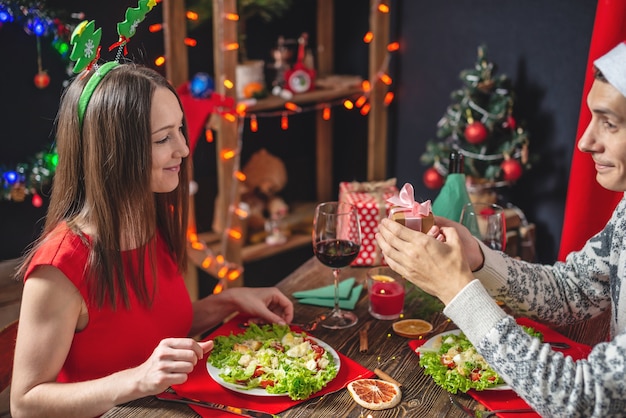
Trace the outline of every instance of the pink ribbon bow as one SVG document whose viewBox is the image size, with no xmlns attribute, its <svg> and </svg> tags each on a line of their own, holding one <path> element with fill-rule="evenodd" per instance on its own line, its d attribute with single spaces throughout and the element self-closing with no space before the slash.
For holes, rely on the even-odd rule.
<svg viewBox="0 0 626 418">
<path fill-rule="evenodd" d="M 428 216 L 431 212 L 431 201 L 429 200 L 422 203 L 416 202 L 414 198 L 414 189 L 412 185 L 408 183 L 405 183 L 398 195 L 387 199 L 387 201 L 393 205 L 409 209 L 411 211 L 411 215 L 415 215 Z"/>
</svg>

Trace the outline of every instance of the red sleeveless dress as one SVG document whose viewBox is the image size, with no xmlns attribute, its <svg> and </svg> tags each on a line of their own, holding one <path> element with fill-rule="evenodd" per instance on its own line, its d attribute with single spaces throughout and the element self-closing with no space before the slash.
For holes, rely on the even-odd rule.
<svg viewBox="0 0 626 418">
<path fill-rule="evenodd" d="M 101 308 L 91 303 L 88 295 L 86 266 L 89 252 L 88 246 L 63 223 L 54 230 L 34 256 L 25 276 L 26 281 L 36 267 L 44 265 L 51 265 L 63 272 L 76 287 L 87 304 L 89 318 L 88 323 L 84 330 L 75 333 L 68 356 L 57 378 L 58 382 L 74 382 L 96 379 L 119 371 L 137 366 L 147 359 L 161 340 L 168 337 L 187 337 L 190 330 L 193 314 L 191 302 L 182 276 L 177 272 L 177 268 L 164 240 L 157 236 L 156 253 L 157 281 L 152 305 L 148 308 L 138 302 L 135 292 L 129 291 L 130 309 L 126 308 L 122 301 L 118 302 L 116 311 L 106 304 Z M 137 260 L 138 250 L 123 251 L 123 262 Z M 148 290 L 152 292 L 152 279 L 148 278 Z M 150 271 L 150 261 L 146 260 L 146 271 Z"/>
</svg>

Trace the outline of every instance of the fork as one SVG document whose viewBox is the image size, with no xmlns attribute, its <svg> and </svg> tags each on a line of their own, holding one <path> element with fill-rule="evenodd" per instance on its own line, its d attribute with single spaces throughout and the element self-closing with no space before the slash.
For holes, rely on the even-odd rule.
<svg viewBox="0 0 626 418">
<path fill-rule="evenodd" d="M 489 411 L 478 409 L 473 409 L 466 406 L 462 404 L 456 399 L 449 395 L 450 400 L 452 404 L 464 412 L 467 416 L 477 418 L 486 418 L 495 417 L 499 413 L 525 413 L 536 412 L 532 409 L 527 408 L 525 409 L 504 409 Z"/>
</svg>

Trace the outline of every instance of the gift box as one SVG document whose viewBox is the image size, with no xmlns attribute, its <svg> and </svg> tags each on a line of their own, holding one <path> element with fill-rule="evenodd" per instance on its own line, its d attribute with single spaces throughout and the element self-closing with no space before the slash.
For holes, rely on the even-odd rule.
<svg viewBox="0 0 626 418">
<path fill-rule="evenodd" d="M 355 266 L 370 266 L 385 265 L 382 253 L 376 242 L 375 237 L 380 221 L 387 216 L 391 205 L 387 200 L 397 194 L 396 179 L 394 178 L 385 181 L 377 182 L 341 182 L 339 186 L 339 201 L 349 203 L 355 206 L 358 210 L 360 220 L 362 240 L 361 247 L 358 256 L 351 264 Z"/>
<path fill-rule="evenodd" d="M 389 218 L 411 229 L 426 233 L 434 224 L 434 217 L 432 211 L 430 199 L 421 203 L 414 200 L 414 190 L 412 184 L 406 183 L 397 196 L 390 197 L 388 201 L 392 206 L 389 210 Z"/>
</svg>

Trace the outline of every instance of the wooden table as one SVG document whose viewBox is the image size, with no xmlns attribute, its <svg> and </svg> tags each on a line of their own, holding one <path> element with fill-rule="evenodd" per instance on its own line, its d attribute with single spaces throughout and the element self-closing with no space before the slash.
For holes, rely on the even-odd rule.
<svg viewBox="0 0 626 418">
<path fill-rule="evenodd" d="M 354 311 L 359 318 L 358 324 L 345 330 L 329 330 L 319 326 L 312 334 L 355 361 L 372 370 L 378 367 L 403 384 L 403 396 L 400 406 L 385 411 L 369 411 L 356 404 L 346 390 L 331 394 L 302 403 L 280 414 L 281 417 L 365 417 L 371 412 L 374 417 L 435 417 L 458 418 L 465 416 L 451 404 L 447 393 L 432 382 L 431 378 L 423 374 L 418 357 L 408 346 L 408 339 L 395 335 L 391 327 L 393 321 L 381 321 L 369 316 L 367 294 L 365 289 Z M 188 406 L 160 401 L 153 397 L 146 397 L 115 408 L 106 413 L 104 417 L 198 417 L 196 413 Z M 332 276 L 329 268 L 312 258 L 276 285 L 289 297 L 294 291 L 314 288 L 332 283 Z M 435 327 L 441 325 L 437 332 L 453 327 L 440 312 L 443 307 L 438 301 L 414 288 L 407 295 L 405 317 L 429 319 Z M 327 308 L 299 304 L 294 300 L 295 314 L 294 323 L 305 323 L 312 320 L 319 314 L 326 312 Z M 355 277 L 358 283 L 364 283 L 368 268 L 347 268 L 342 271 L 342 278 Z M 367 353 L 360 353 L 359 332 L 365 325 L 369 326 L 368 334 L 369 348 Z M 467 395 L 457 395 L 469 406 L 477 403 Z"/>
</svg>

